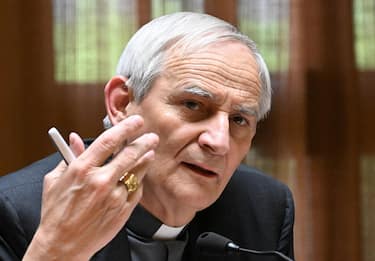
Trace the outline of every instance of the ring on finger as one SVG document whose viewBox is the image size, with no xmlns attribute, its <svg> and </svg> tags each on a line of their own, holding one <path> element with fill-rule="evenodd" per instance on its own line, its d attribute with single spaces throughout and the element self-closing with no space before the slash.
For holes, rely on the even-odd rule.
<svg viewBox="0 0 375 261">
<path fill-rule="evenodd" d="M 129 193 L 135 192 L 138 188 L 139 185 L 137 176 L 135 174 L 131 173 L 125 172 L 123 176 L 118 180 L 124 184 L 126 188 Z"/>
</svg>

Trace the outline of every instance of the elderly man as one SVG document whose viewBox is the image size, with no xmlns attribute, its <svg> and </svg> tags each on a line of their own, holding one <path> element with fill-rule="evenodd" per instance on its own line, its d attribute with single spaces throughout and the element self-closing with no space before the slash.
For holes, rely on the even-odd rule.
<svg viewBox="0 0 375 261">
<path fill-rule="evenodd" d="M 249 149 L 256 130 L 257 122 L 265 117 L 270 108 L 271 90 L 268 70 L 253 42 L 229 24 L 210 15 L 191 13 L 177 13 L 155 19 L 140 29 L 129 42 L 120 59 L 116 75 L 105 85 L 106 120 L 107 130 L 88 145 L 76 133 L 69 135 L 70 146 L 77 157 L 67 166 L 57 153 L 17 172 L 0 179 L 0 260 L 172 260 L 259 260 L 246 255 L 218 256 L 212 257 L 200 255 L 194 245 L 201 232 L 212 231 L 230 238 L 243 247 L 261 250 L 277 250 L 293 258 L 293 235 L 294 209 L 292 195 L 287 187 L 256 170 L 239 165 Z"/>
</svg>

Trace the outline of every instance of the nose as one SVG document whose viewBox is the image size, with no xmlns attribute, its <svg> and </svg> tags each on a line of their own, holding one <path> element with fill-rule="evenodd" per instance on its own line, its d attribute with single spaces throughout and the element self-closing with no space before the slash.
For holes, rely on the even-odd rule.
<svg viewBox="0 0 375 261">
<path fill-rule="evenodd" d="M 204 131 L 200 135 L 198 139 L 198 144 L 204 149 L 215 155 L 225 155 L 229 151 L 230 135 L 229 123 L 228 116 L 224 113 L 214 116 L 204 123 Z"/>
</svg>

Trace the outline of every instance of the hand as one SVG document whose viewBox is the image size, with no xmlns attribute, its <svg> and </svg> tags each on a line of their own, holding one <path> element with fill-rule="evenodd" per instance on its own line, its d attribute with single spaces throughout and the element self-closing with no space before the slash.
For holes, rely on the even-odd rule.
<svg viewBox="0 0 375 261">
<path fill-rule="evenodd" d="M 142 195 L 142 180 L 149 162 L 154 159 L 154 150 L 159 142 L 156 134 L 144 134 L 125 146 L 127 139 L 134 137 L 143 125 L 143 119 L 139 116 L 131 116 L 103 133 L 85 151 L 83 143 L 77 134 L 70 135 L 71 147 L 78 157 L 68 166 L 62 162 L 51 172 L 45 176 L 42 202 L 41 221 L 36 233 L 25 255 L 24 260 L 87 260 L 95 253 L 107 244 L 123 227 Z M 139 187 L 136 191 L 129 194 L 124 184 L 118 181 L 126 171 L 133 173 L 138 177 Z M 115 153 L 114 158 L 107 164 L 103 165 L 108 158 Z"/>
</svg>

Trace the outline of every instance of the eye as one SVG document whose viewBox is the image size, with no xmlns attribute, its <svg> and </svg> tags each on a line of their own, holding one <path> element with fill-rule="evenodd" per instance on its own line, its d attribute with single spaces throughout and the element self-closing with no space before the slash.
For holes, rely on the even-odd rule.
<svg viewBox="0 0 375 261">
<path fill-rule="evenodd" d="M 185 100 L 187 101 L 183 101 L 183 105 L 187 108 L 193 111 L 197 111 L 201 109 L 201 103 L 198 102 L 193 100 Z"/>
<path fill-rule="evenodd" d="M 245 118 L 240 115 L 234 115 L 236 116 L 232 116 L 231 119 L 233 122 L 240 126 L 245 126 L 249 125 L 249 121 Z"/>
</svg>

